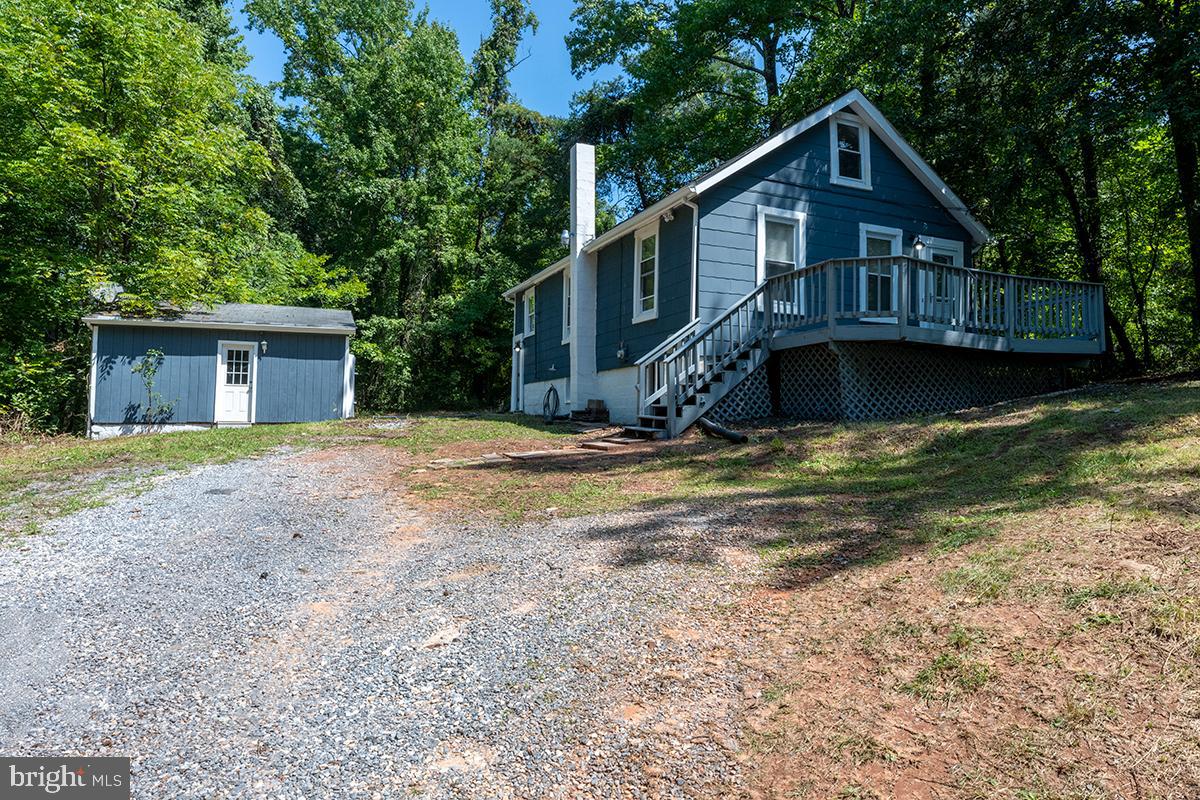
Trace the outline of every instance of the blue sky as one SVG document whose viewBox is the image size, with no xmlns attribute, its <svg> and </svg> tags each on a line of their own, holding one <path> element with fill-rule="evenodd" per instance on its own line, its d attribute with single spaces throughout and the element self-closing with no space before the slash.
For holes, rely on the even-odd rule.
<svg viewBox="0 0 1200 800">
<path fill-rule="evenodd" d="M 566 115 L 573 93 L 592 84 L 599 77 L 608 77 L 616 73 L 616 68 L 576 81 L 570 71 L 570 61 L 563 38 L 572 27 L 570 14 L 574 4 L 566 0 L 533 0 L 532 6 L 539 22 L 538 33 L 526 37 L 518 52 L 523 60 L 512 73 L 511 78 L 514 94 L 525 105 L 544 114 Z M 464 58 L 470 59 L 482 37 L 490 30 L 490 7 L 487 0 L 435 0 L 428 4 L 431 17 L 449 25 L 457 32 Z M 241 29 L 252 60 L 248 71 L 261 82 L 271 82 L 280 79 L 284 57 L 281 42 L 272 33 L 259 34 L 249 30 L 238 0 L 234 0 L 234 21 Z"/>
</svg>

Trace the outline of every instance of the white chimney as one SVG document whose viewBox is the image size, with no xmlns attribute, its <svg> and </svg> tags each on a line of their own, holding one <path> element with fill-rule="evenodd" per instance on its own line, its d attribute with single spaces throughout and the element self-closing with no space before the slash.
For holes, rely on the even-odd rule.
<svg viewBox="0 0 1200 800">
<path fill-rule="evenodd" d="M 588 399 L 597 398 L 596 373 L 596 256 L 584 253 L 583 248 L 595 238 L 595 149 L 591 144 L 575 143 L 570 150 L 570 213 L 571 337 L 570 343 L 571 383 L 569 394 L 570 410 L 585 409 Z"/>
</svg>

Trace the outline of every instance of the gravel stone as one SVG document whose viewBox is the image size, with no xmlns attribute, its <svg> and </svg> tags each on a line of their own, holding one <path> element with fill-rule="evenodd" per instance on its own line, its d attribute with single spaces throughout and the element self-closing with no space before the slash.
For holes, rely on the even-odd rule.
<svg viewBox="0 0 1200 800">
<path fill-rule="evenodd" d="M 504 525 L 431 517 L 413 507 L 364 450 L 283 453 L 159 477 L 147 491 L 46 524 L 46 532 L 0 552 L 0 750 L 10 755 L 62 754 L 131 756 L 134 798 L 320 797 L 531 798 L 726 797 L 742 793 L 738 740 L 748 635 L 731 635 L 713 616 L 756 579 L 755 560 L 729 557 L 718 522 L 663 509 Z"/>
</svg>

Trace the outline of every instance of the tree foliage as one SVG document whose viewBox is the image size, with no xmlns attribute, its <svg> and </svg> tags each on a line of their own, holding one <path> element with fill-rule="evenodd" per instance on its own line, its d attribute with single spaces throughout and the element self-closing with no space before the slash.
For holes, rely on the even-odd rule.
<svg viewBox="0 0 1200 800">
<path fill-rule="evenodd" d="M 524 0 L 493 0 L 493 28 L 468 66 L 459 53 L 456 35 L 404 0 L 254 0 L 247 7 L 256 24 L 281 36 L 288 53 L 281 90 L 298 108 L 286 116 L 286 148 L 309 204 L 297 230 L 310 251 L 330 253 L 332 262 L 363 278 L 370 292 L 356 308 L 363 323 L 357 351 L 361 359 L 360 398 L 377 408 L 461 407 L 498 402 L 507 370 L 511 311 L 499 294 L 509 285 L 546 262 L 565 218 L 559 124 L 512 102 L 508 79 L 522 34 L 537 23 Z"/>
</svg>

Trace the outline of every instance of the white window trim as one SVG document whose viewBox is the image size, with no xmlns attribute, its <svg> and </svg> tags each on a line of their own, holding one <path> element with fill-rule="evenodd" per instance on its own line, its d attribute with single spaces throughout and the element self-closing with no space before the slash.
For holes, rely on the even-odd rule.
<svg viewBox="0 0 1200 800">
<path fill-rule="evenodd" d="M 756 245 L 756 284 L 762 284 L 766 279 L 766 223 L 770 220 L 795 223 L 794 227 L 796 239 L 794 243 L 795 265 L 797 269 L 806 266 L 806 213 L 800 211 L 757 205 Z M 805 293 L 801 285 L 805 278 L 801 278 L 797 283 L 799 308 L 795 310 L 801 314 L 805 314 L 804 301 Z M 779 310 L 794 311 L 785 304 L 777 303 L 775 307 Z M 761 297 L 759 303 L 759 310 L 763 309 Z"/>
<path fill-rule="evenodd" d="M 632 323 L 636 324 L 657 319 L 659 308 L 658 298 L 660 294 L 660 249 L 661 239 L 657 222 L 636 231 L 634 238 L 633 263 L 633 309 Z M 646 310 L 642 310 L 641 282 L 640 278 L 641 264 L 641 242 L 650 236 L 654 236 L 654 301 L 653 308 Z"/>
<path fill-rule="evenodd" d="M 562 331 L 561 344 L 566 345 L 570 343 L 571 333 L 570 317 L 571 287 L 571 277 L 570 268 L 563 270 L 562 287 Z"/>
<path fill-rule="evenodd" d="M 773 220 L 795 223 L 796 237 L 794 249 L 795 255 L 795 264 L 797 269 L 806 265 L 806 213 L 790 209 L 775 208 L 757 205 L 756 253 L 756 283 L 762 283 L 766 278 L 765 250 L 766 246 L 766 221 Z"/>
<path fill-rule="evenodd" d="M 258 379 L 257 374 L 259 358 L 259 345 L 258 341 L 218 340 L 216 358 L 216 380 L 214 388 L 214 406 L 213 425 L 235 425 L 240 423 L 218 421 L 220 406 L 220 391 L 223 384 L 222 367 L 222 353 L 226 346 L 248 347 L 250 351 L 250 370 L 249 381 L 250 407 L 249 424 L 256 424 L 258 394 Z"/>
<path fill-rule="evenodd" d="M 961 267 L 965 266 L 964 258 L 965 250 L 963 241 L 940 238 L 923 235 L 919 237 L 925 246 L 920 257 L 925 260 L 932 260 L 932 250 L 935 249 L 952 251 L 955 256 L 955 266 Z"/>
<path fill-rule="evenodd" d="M 839 113 L 831 116 L 829 123 L 831 160 L 830 165 L 830 184 L 868 190 L 872 190 L 871 173 L 871 150 L 870 129 L 861 119 L 849 114 Z M 838 123 L 858 128 L 861 155 L 862 179 L 857 179 L 841 176 L 840 169 L 837 130 Z"/>
<path fill-rule="evenodd" d="M 898 228 L 877 225 L 866 223 L 860 223 L 859 227 L 860 257 L 867 258 L 867 238 L 887 238 L 892 241 L 891 256 L 903 256 L 903 230 Z M 860 309 L 866 310 L 867 304 L 867 271 L 865 266 L 859 268 L 859 281 L 858 300 Z M 898 275 L 896 270 L 893 266 L 891 278 L 891 304 L 894 309 L 897 305 L 898 295 Z M 877 318 L 863 318 L 863 321 L 896 323 L 896 317 L 879 317 Z"/>
<path fill-rule="evenodd" d="M 532 336 L 536 334 L 536 285 L 527 289 L 522 295 L 523 311 L 523 336 Z M 534 301 L 534 313 L 530 314 L 530 301 L 531 297 Z"/>
</svg>

